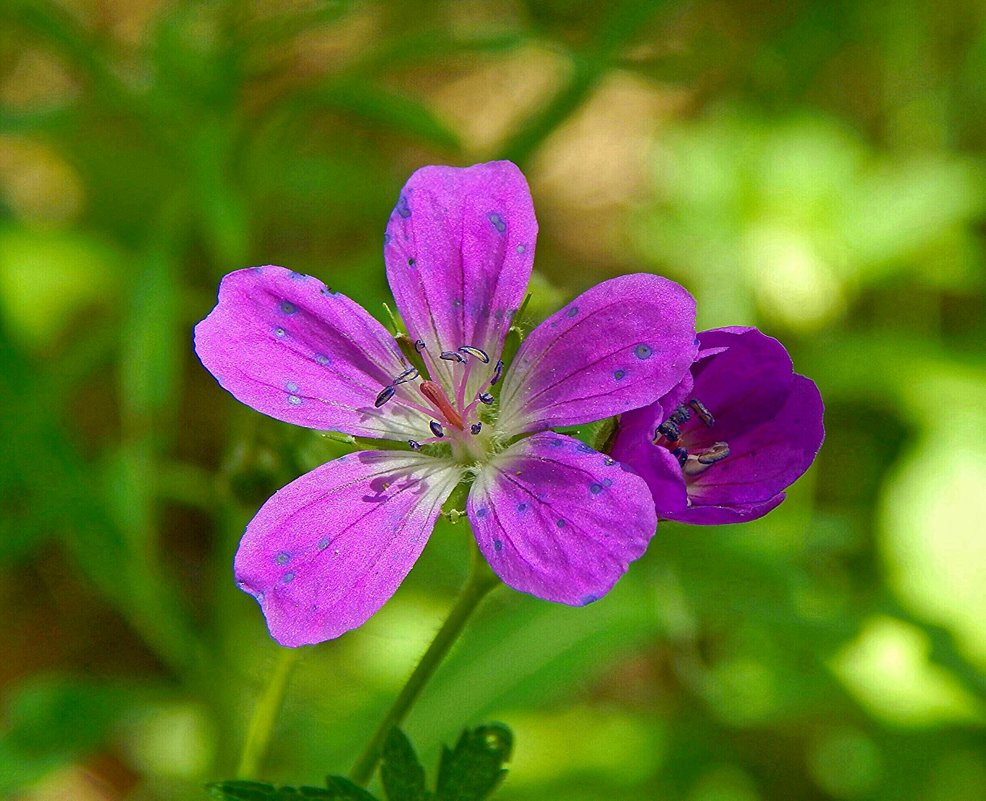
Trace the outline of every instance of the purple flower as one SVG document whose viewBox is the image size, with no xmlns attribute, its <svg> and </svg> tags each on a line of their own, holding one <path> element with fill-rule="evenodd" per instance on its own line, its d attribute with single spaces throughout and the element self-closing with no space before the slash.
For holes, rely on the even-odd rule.
<svg viewBox="0 0 986 801">
<path fill-rule="evenodd" d="M 784 490 L 808 469 L 823 442 L 823 402 L 813 381 L 792 372 L 792 363 L 783 345 L 754 328 L 730 327 L 699 333 L 701 349 L 695 363 L 679 384 L 652 405 L 622 415 L 611 453 L 646 479 L 654 498 L 658 517 L 696 524 L 742 523 L 765 515 L 785 498 Z"/>
<path fill-rule="evenodd" d="M 479 546 L 495 572 L 512 588 L 552 601 L 580 606 L 605 594 L 646 547 L 657 523 L 645 482 L 610 458 L 551 428 L 602 419 L 652 402 L 677 384 L 695 357 L 694 301 L 679 285 L 654 275 L 630 275 L 609 280 L 587 291 L 544 322 L 527 337 L 507 370 L 501 360 L 504 341 L 531 274 L 537 227 L 526 179 L 511 162 L 497 162 L 465 168 L 425 167 L 410 177 L 390 218 L 384 240 L 387 276 L 413 347 L 404 348 L 360 306 L 312 278 L 272 266 L 236 271 L 222 279 L 217 307 L 195 329 L 195 346 L 202 363 L 235 398 L 276 419 L 311 428 L 403 442 L 407 450 L 359 451 L 323 465 L 287 485 L 267 501 L 247 527 L 235 559 L 237 584 L 260 602 L 273 638 L 292 647 L 332 639 L 368 620 L 396 590 L 420 554 L 446 499 L 460 481 L 472 481 L 466 509 Z"/>
</svg>

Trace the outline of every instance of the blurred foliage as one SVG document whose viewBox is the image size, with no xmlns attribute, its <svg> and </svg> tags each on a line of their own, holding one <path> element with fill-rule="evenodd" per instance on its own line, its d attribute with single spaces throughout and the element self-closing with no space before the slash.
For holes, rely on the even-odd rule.
<svg viewBox="0 0 986 801">
<path fill-rule="evenodd" d="M 513 157 L 529 175 L 542 228 L 530 322 L 604 276 L 646 268 L 676 278 L 697 294 L 702 327 L 757 324 L 789 345 L 798 370 L 817 380 L 827 401 L 827 441 L 817 464 L 770 517 L 730 530 L 663 525 L 647 554 L 607 598 L 585 609 L 562 608 L 504 591 L 494 595 L 406 723 L 429 771 L 459 729 L 493 717 L 511 723 L 517 747 L 500 799 L 743 801 L 790 799 L 966 801 L 986 797 L 986 424 L 984 269 L 986 222 L 986 7 L 975 0 L 757 3 L 535 0 L 411 3 L 308 0 L 5 0 L 0 6 L 0 593 L 4 606 L 0 751 L 0 793 L 19 799 L 178 799 L 204 797 L 203 783 L 231 775 L 253 703 L 276 658 L 255 604 L 232 585 L 230 561 L 245 522 L 273 489 L 344 449 L 341 444 L 261 418 L 222 393 L 193 357 L 190 328 L 211 309 L 219 276 L 247 264 L 278 263 L 319 276 L 383 316 L 382 227 L 401 184 L 416 166 Z M 304 653 L 262 778 L 282 784 L 320 784 L 326 772 L 346 770 L 442 617 L 465 574 L 467 527 L 444 524 L 396 598 L 363 629 Z"/>
</svg>

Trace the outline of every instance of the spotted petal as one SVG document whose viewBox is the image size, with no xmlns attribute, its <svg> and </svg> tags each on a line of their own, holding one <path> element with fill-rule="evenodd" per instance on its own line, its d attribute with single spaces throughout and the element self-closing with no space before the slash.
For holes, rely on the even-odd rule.
<svg viewBox="0 0 986 801">
<path fill-rule="evenodd" d="M 526 180 L 514 163 L 502 161 L 461 168 L 430 166 L 417 170 L 406 183 L 387 226 L 384 251 L 388 279 L 400 313 L 412 338 L 424 341 L 434 377 L 451 390 L 454 370 L 463 369 L 438 358 L 441 351 L 454 351 L 464 345 L 484 350 L 493 364 L 499 356 L 510 320 L 522 301 L 531 272 L 538 226 Z M 488 376 L 490 369 L 473 369 L 468 390 L 471 396 Z"/>
<path fill-rule="evenodd" d="M 330 640 L 364 623 L 392 596 L 420 554 L 440 512 L 441 506 L 461 477 L 461 469 L 446 461 L 415 454 L 373 451 L 354 453 L 323 465 L 285 486 L 267 501 L 247 527 L 235 558 L 235 574 L 239 587 L 259 600 L 272 636 L 283 646 L 298 646 Z"/>
<path fill-rule="evenodd" d="M 538 326 L 523 342 L 504 381 L 498 430 L 508 435 L 598 420 L 654 402 L 682 379 L 696 355 L 694 299 L 680 285 L 649 273 L 617 277 L 591 288 Z"/>
<path fill-rule="evenodd" d="M 224 388 L 242 402 L 263 413 L 283 421 L 310 428 L 340 431 L 351 435 L 400 439 L 414 438 L 427 431 L 428 419 L 401 402 L 400 396 L 379 409 L 373 404 L 380 391 L 407 367 L 394 338 L 356 302 L 330 290 L 319 280 L 273 266 L 241 270 L 228 274 L 221 283 L 217 307 L 195 328 L 195 349 L 201 361 Z"/>
<path fill-rule="evenodd" d="M 617 462 L 568 436 L 544 432 L 519 441 L 482 468 L 469 495 L 467 509 L 479 547 L 496 573 L 511 587 L 544 599 L 574 605 L 584 605 L 606 594 L 634 560 L 643 553 L 657 526 L 652 499 L 644 481 Z"/>
</svg>

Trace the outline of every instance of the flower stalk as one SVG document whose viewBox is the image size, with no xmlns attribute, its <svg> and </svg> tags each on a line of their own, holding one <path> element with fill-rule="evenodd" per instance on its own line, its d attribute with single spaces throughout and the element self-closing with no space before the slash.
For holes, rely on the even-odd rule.
<svg viewBox="0 0 986 801">
<path fill-rule="evenodd" d="M 486 595 L 501 582 L 492 572 L 475 546 L 472 550 L 472 557 L 469 577 L 451 611 L 397 697 L 381 721 L 369 742 L 354 764 L 349 776 L 354 783 L 365 786 L 372 776 L 382 752 L 383 745 L 392 728 L 401 724 L 423 689 L 461 634 L 468 620 Z"/>
<path fill-rule="evenodd" d="M 271 676 L 258 701 L 251 719 L 236 775 L 243 779 L 253 779 L 257 777 L 267 752 L 276 720 L 283 704 L 291 674 L 300 654 L 299 648 L 281 648 Z"/>
</svg>

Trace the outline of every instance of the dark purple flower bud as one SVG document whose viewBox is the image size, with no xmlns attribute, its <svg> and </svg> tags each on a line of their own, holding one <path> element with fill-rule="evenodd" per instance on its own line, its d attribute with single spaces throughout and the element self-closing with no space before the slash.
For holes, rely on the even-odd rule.
<svg viewBox="0 0 986 801">
<path fill-rule="evenodd" d="M 813 381 L 793 372 L 789 355 L 778 341 L 752 328 L 713 329 L 699 334 L 701 349 L 689 372 L 678 385 L 651 406 L 625 413 L 620 421 L 611 454 L 643 477 L 652 491 L 658 517 L 696 524 L 738 523 L 762 517 L 785 498 L 784 489 L 806 472 L 823 442 L 823 402 Z"/>
</svg>

